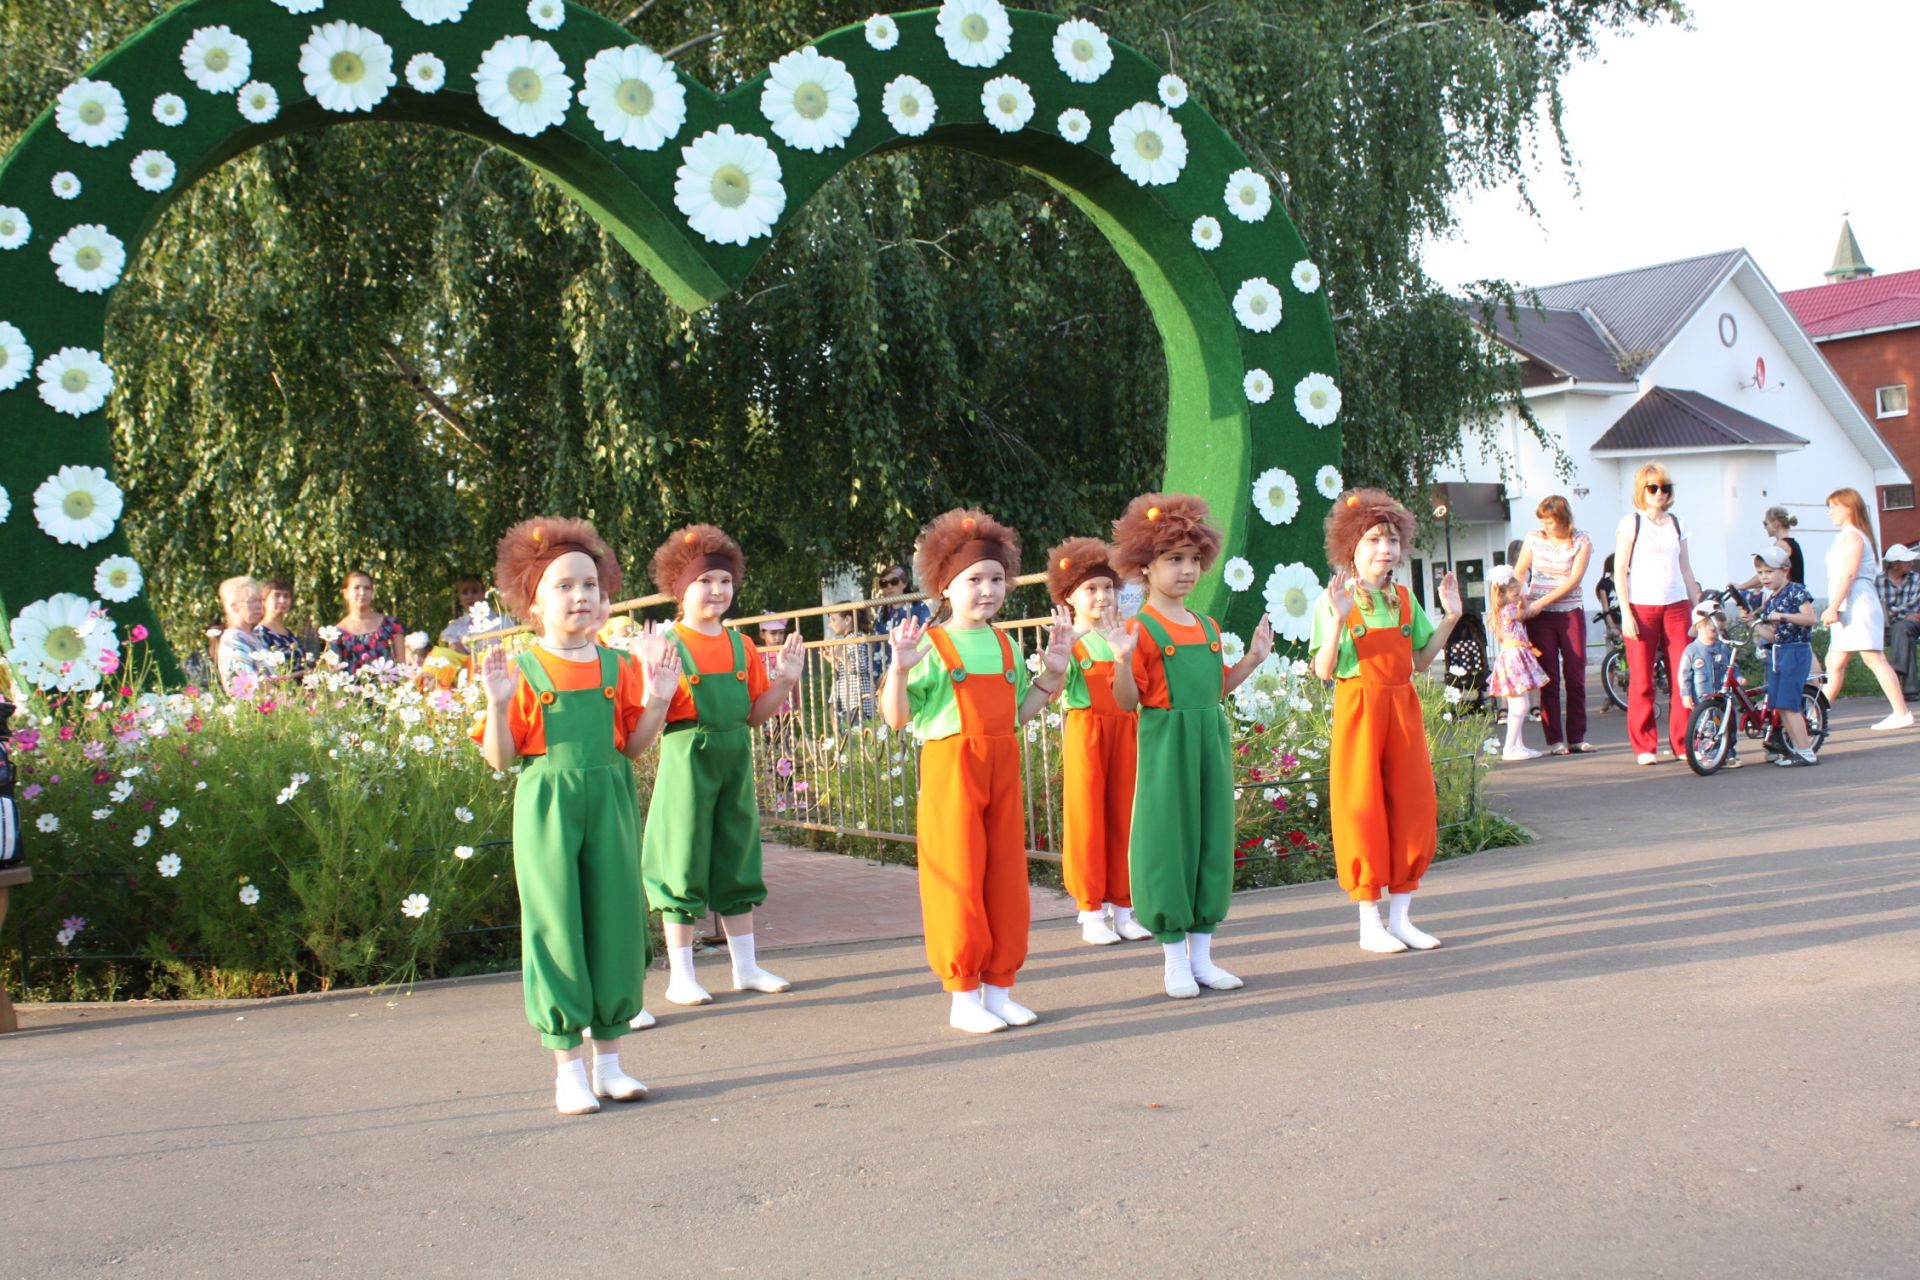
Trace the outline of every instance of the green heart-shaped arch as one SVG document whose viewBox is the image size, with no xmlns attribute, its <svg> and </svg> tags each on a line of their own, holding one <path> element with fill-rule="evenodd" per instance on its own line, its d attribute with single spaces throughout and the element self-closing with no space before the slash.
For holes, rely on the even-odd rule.
<svg viewBox="0 0 1920 1280">
<path fill-rule="evenodd" d="M 860 156 L 922 142 L 960 148 L 1028 169 L 1061 190 L 1093 219 L 1131 270 L 1163 336 L 1170 389 L 1165 487 L 1204 495 L 1226 532 L 1227 555 L 1196 591 L 1194 605 L 1247 633 L 1263 609 L 1262 581 L 1271 573 L 1277 595 L 1318 557 L 1318 488 L 1339 454 L 1331 320 L 1298 234 L 1278 204 L 1254 221 L 1229 208 L 1229 178 L 1248 162 L 1216 122 L 1142 55 L 1113 42 L 1111 65 L 1091 84 L 1070 79 L 1053 54 L 1060 17 L 1009 11 L 1010 48 L 989 67 L 962 66 L 947 50 L 934 8 L 892 15 L 898 39 L 887 49 L 856 24 L 810 45 L 850 73 L 859 113 L 850 133 L 814 152 L 787 145 L 760 106 L 767 72 L 721 96 L 679 74 L 686 119 L 657 150 L 605 139 L 581 102 L 588 59 L 635 42 L 603 17 L 569 5 L 558 30 L 539 29 L 519 0 L 476 0 L 457 17 L 428 24 L 432 0 L 194 0 L 170 11 L 89 70 L 84 80 L 113 86 L 126 110 L 125 130 L 95 146 L 81 140 L 99 110 L 45 111 L 0 166 L 0 319 L 33 354 L 0 351 L 0 481 L 14 509 L 0 524 L 0 592 L 28 678 L 47 684 L 59 674 L 31 660 L 62 607 L 110 601 L 102 624 L 79 624 L 83 648 L 96 653 L 137 623 L 159 632 L 143 593 L 125 600 L 102 561 L 129 551 L 122 522 L 88 510 L 88 496 L 62 496 L 54 477 L 66 467 L 112 469 L 109 432 L 100 406 L 55 407 L 60 392 L 43 387 L 48 358 L 69 347 L 101 356 L 114 247 L 60 268 L 50 254 L 73 228 L 102 227 L 130 259 L 162 210 L 191 183 L 239 153 L 285 133 L 366 118 L 438 124 L 506 148 L 561 186 L 645 265 L 678 304 L 695 310 L 737 289 L 781 228 L 828 178 Z M 785 207 L 771 224 L 741 244 L 712 243 L 693 230 L 674 196 L 684 148 L 724 125 L 765 140 L 778 160 Z M 505 129 L 475 95 L 475 72 L 495 42 L 518 35 L 545 42 L 573 82 L 563 120 L 528 137 Z M 339 21 L 373 32 L 390 52 L 395 83 L 369 111 L 329 111 L 305 86 L 300 54 L 321 26 Z M 1165 104 L 1185 143 L 1187 159 L 1172 182 L 1142 186 L 1117 163 L 1108 127 L 1136 104 Z M 204 88 L 184 70 L 182 52 L 198 33 L 222 26 L 247 43 L 247 82 L 272 86 L 277 114 L 251 123 L 235 87 Z M 882 108 L 883 88 L 902 74 L 920 79 L 936 103 L 936 125 L 918 138 L 901 135 Z M 982 86 L 995 77 L 1015 76 L 1033 102 L 1026 125 L 1005 133 L 988 122 Z M 1256 330 L 1237 319 L 1235 294 L 1257 277 L 1272 283 L 1284 319 Z M 403 71 L 421 53 L 444 63 L 444 84 L 424 92 Z M 1061 136 L 1061 114 L 1082 110 L 1090 125 L 1079 144 Z M 184 100 L 185 122 L 165 123 L 155 109 L 161 94 Z M 1203 216 L 1219 223 L 1216 248 L 1202 250 L 1193 229 Z M 69 686 L 87 687 L 98 677 L 85 659 L 67 674 Z M 65 511 L 48 525 L 36 509 L 36 494 Z M 1272 467 L 1285 472 L 1279 488 L 1253 486 Z M 1295 393 L 1311 377 L 1324 409 Z M 997 8 L 996 0 L 949 0 L 952 5 Z M 81 190 L 69 200 L 54 189 L 64 182 Z M 69 393 L 87 378 L 68 374 Z"/>
</svg>

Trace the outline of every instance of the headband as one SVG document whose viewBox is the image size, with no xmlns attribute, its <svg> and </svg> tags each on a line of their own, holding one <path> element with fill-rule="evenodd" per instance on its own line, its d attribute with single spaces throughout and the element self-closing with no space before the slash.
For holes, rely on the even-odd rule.
<svg viewBox="0 0 1920 1280">
<path fill-rule="evenodd" d="M 710 552 L 696 558 L 683 568 L 675 580 L 674 594 L 676 598 L 682 597 L 689 586 L 704 574 L 714 570 L 723 570 L 734 576 L 736 557 L 726 552 Z"/>
<path fill-rule="evenodd" d="M 541 548 L 539 554 L 530 560 L 522 578 L 524 598 L 530 603 L 537 593 L 538 585 L 547 567 L 561 556 L 573 552 L 581 553 L 593 561 L 597 573 L 600 566 L 600 555 L 593 549 L 581 543 L 570 541 L 549 544 L 539 537 L 536 530 L 536 541 Z"/>
</svg>

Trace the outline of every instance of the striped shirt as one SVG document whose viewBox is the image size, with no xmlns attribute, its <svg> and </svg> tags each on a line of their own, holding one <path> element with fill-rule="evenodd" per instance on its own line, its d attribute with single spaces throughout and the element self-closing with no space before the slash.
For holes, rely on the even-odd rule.
<svg viewBox="0 0 1920 1280">
<path fill-rule="evenodd" d="M 1529 534 L 1524 545 L 1531 554 L 1530 572 L 1525 588 L 1525 600 L 1530 603 L 1540 600 L 1563 584 L 1572 574 L 1574 562 L 1580 551 L 1592 547 L 1587 533 L 1576 529 L 1566 546 L 1558 546 L 1537 530 Z M 1573 589 L 1547 607 L 1545 611 L 1578 611 L 1584 607 L 1581 584 L 1576 583 Z"/>
</svg>

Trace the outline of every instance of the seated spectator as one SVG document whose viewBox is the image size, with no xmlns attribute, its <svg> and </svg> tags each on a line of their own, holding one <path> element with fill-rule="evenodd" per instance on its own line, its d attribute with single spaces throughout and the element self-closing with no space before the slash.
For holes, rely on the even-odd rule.
<svg viewBox="0 0 1920 1280">
<path fill-rule="evenodd" d="M 223 688 L 232 696 L 247 696 L 269 668 L 265 655 L 271 651 L 255 630 L 264 616 L 264 605 L 259 583 L 251 577 L 242 575 L 226 579 L 219 585 L 218 592 L 223 611 L 223 624 L 215 651 L 217 671 Z"/>
<path fill-rule="evenodd" d="M 298 675 L 307 670 L 317 649 L 317 639 L 295 632 L 287 621 L 294 601 L 293 587 L 288 579 L 276 577 L 262 581 L 263 616 L 255 631 L 270 651 L 283 655 L 277 668 L 280 674 Z"/>
<path fill-rule="evenodd" d="M 456 580 L 455 589 L 458 613 L 440 632 L 440 643 L 464 655 L 469 653 L 467 638 L 473 629 L 472 609 L 486 599 L 487 586 L 481 578 L 471 575 L 465 575 Z"/>
<path fill-rule="evenodd" d="M 1886 638 L 1888 661 L 1900 678 L 1904 694 L 1910 698 L 1920 697 L 1920 671 L 1916 671 L 1916 634 L 1920 632 L 1920 573 L 1915 572 L 1915 561 L 1920 559 L 1920 552 L 1901 544 L 1894 544 L 1888 548 L 1883 558 L 1885 573 L 1881 586 L 1887 621 Z"/>
</svg>

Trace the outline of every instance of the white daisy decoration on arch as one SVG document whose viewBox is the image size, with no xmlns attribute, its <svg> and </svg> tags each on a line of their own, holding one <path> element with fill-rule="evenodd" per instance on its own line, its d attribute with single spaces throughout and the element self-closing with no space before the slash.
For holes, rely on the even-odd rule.
<svg viewBox="0 0 1920 1280">
<path fill-rule="evenodd" d="M 1272 188 L 1266 177 L 1250 168 L 1241 168 L 1230 175 L 1223 195 L 1229 212 L 1243 222 L 1256 223 L 1268 216 L 1272 206 Z"/>
<path fill-rule="evenodd" d="M 157 149 L 146 149 L 137 154 L 130 165 L 130 173 L 135 183 L 144 190 L 156 193 L 166 190 L 173 185 L 178 172 L 175 163 L 164 151 Z"/>
<path fill-rule="evenodd" d="M 1052 42 L 1052 52 L 1061 71 L 1072 82 L 1089 85 L 1099 80 L 1112 66 L 1114 58 L 1109 38 L 1098 26 L 1086 19 L 1072 19 L 1062 23 L 1056 30 Z"/>
<path fill-rule="evenodd" d="M 580 101 L 590 120 L 606 140 L 644 151 L 656 151 L 679 133 L 686 120 L 685 90 L 672 64 L 642 45 L 603 49 L 585 64 Z"/>
<path fill-rule="evenodd" d="M 23 332 L 10 322 L 0 321 L 0 391 L 10 390 L 24 380 L 32 369 L 33 353 Z"/>
<path fill-rule="evenodd" d="M 292 15 L 304 15 L 318 10 L 324 5 L 324 0 L 272 0 L 276 5 Z"/>
<path fill-rule="evenodd" d="M 1309 260 L 1303 259 L 1294 264 L 1291 270 L 1290 277 L 1294 287 L 1302 293 L 1309 294 L 1316 292 L 1321 285 L 1321 274 L 1316 264 Z"/>
<path fill-rule="evenodd" d="M 313 27 L 299 51 L 298 68 L 302 75 L 304 88 L 327 111 L 346 113 L 369 111 L 382 102 L 395 83 L 392 48 L 376 33 L 355 23 L 337 21 Z"/>
<path fill-rule="evenodd" d="M 75 200 L 82 194 L 82 185 L 77 175 L 69 171 L 61 171 L 54 174 L 50 186 L 53 195 L 63 200 Z"/>
<path fill-rule="evenodd" d="M 446 83 L 446 66 L 443 59 L 430 52 L 421 52 L 412 56 L 403 68 L 403 77 L 410 87 L 423 94 L 437 93 Z"/>
<path fill-rule="evenodd" d="M 1184 168 L 1188 154 L 1184 131 L 1165 108 L 1155 103 L 1139 102 L 1118 115 L 1109 128 L 1109 137 L 1114 162 L 1129 179 L 1142 186 L 1163 186 L 1175 182 Z"/>
<path fill-rule="evenodd" d="M 0 250 L 15 250 L 25 245 L 31 237 L 31 222 L 24 211 L 14 206 L 0 206 Z"/>
<path fill-rule="evenodd" d="M 71 593 L 62 592 L 27 605 L 13 618 L 10 629 L 13 647 L 4 655 L 18 676 L 41 690 L 69 692 L 90 690 L 100 684 L 102 657 L 118 656 L 119 646 L 114 624 L 99 603 Z"/>
<path fill-rule="evenodd" d="M 1187 84 L 1180 76 L 1170 73 L 1160 77 L 1156 85 L 1158 97 L 1168 109 L 1176 109 L 1184 105 L 1190 96 Z"/>
<path fill-rule="evenodd" d="M 67 287 L 83 293 L 102 293 L 118 282 L 126 263 L 124 243 L 99 224 L 79 224 L 70 229 L 50 246 L 49 257 L 56 267 L 56 277 Z"/>
<path fill-rule="evenodd" d="M 1209 215 L 1202 215 L 1194 220 L 1191 230 L 1191 238 L 1194 245 L 1204 251 L 1211 251 L 1218 248 L 1222 242 L 1222 228 L 1219 220 Z"/>
<path fill-rule="evenodd" d="M 1245 655 L 1245 643 L 1237 633 L 1222 631 L 1220 635 L 1220 655 L 1223 666 L 1236 666 Z"/>
<path fill-rule="evenodd" d="M 36 371 L 39 379 L 39 394 L 42 400 L 58 412 L 78 417 L 97 410 L 105 403 L 114 383 L 112 370 L 97 352 L 77 347 L 65 347 L 41 361 Z"/>
<path fill-rule="evenodd" d="M 869 46 L 877 51 L 884 52 L 889 51 L 896 47 L 900 38 L 900 31 L 896 21 L 890 15 L 876 14 L 867 19 L 864 25 L 864 36 Z"/>
<path fill-rule="evenodd" d="M 882 111 L 891 126 L 902 136 L 918 137 L 925 134 L 936 121 L 937 103 L 931 88 L 915 76 L 903 74 L 889 81 L 882 93 Z"/>
<path fill-rule="evenodd" d="M 1304 376 L 1295 386 L 1295 406 L 1301 417 L 1311 425 L 1321 428 L 1331 425 L 1338 417 L 1341 409 L 1342 397 L 1337 385 L 1329 375 L 1316 372 Z"/>
<path fill-rule="evenodd" d="M 268 83 L 261 81 L 251 81 L 242 87 L 237 94 L 237 104 L 240 115 L 251 124 L 266 124 L 275 119 L 280 111 L 280 102 L 277 91 Z"/>
<path fill-rule="evenodd" d="M 1006 133 L 1018 132 L 1031 120 L 1035 107 L 1031 90 L 1022 80 L 1010 75 L 1002 75 L 988 80 L 982 87 L 981 104 L 988 123 L 999 132 Z"/>
<path fill-rule="evenodd" d="M 1267 580 L 1264 593 L 1269 619 L 1278 638 L 1297 643 L 1305 643 L 1310 639 L 1312 628 L 1312 606 L 1321 593 L 1321 584 L 1316 573 L 1306 563 L 1295 563 L 1276 566 Z"/>
<path fill-rule="evenodd" d="M 1249 371 L 1243 379 L 1243 390 L 1250 403 L 1263 404 L 1271 400 L 1275 390 L 1273 380 L 1264 368 L 1256 368 Z"/>
<path fill-rule="evenodd" d="M 1253 498 L 1256 509 L 1268 523 L 1276 526 L 1290 523 L 1298 513 L 1300 506 L 1298 483 L 1291 474 L 1280 468 L 1270 468 L 1258 475 L 1253 484 Z"/>
<path fill-rule="evenodd" d="M 1316 474 L 1316 489 L 1319 494 L 1330 501 L 1336 499 L 1344 489 L 1344 482 L 1342 474 L 1336 466 L 1329 464 L 1321 466 Z"/>
<path fill-rule="evenodd" d="M 152 110 L 153 118 L 162 125 L 168 127 L 179 127 L 186 122 L 188 115 L 187 103 L 180 95 L 173 93 L 162 93 L 154 99 Z"/>
<path fill-rule="evenodd" d="M 787 202 L 780 163 L 771 146 L 757 135 L 740 133 L 725 123 L 701 135 L 682 149 L 683 163 L 676 172 L 675 204 L 694 230 L 710 242 L 743 245 L 755 238 L 770 235 Z"/>
<path fill-rule="evenodd" d="M 250 44 L 225 25 L 201 28 L 193 32 L 181 51 L 180 60 L 188 79 L 203 91 L 220 95 L 229 92 L 246 82 L 252 64 Z"/>
<path fill-rule="evenodd" d="M 1227 586 L 1235 592 L 1245 591 L 1254 583 L 1255 572 L 1251 563 L 1245 557 L 1235 556 L 1228 559 L 1223 566 L 1223 578 Z"/>
<path fill-rule="evenodd" d="M 401 8 L 411 17 L 425 25 L 436 25 L 449 22 L 458 22 L 469 7 L 471 0 L 401 0 Z"/>
<path fill-rule="evenodd" d="M 1243 326 L 1253 332 L 1271 332 L 1282 320 L 1282 294 L 1266 277 L 1253 277 L 1242 282 L 1233 299 L 1233 306 L 1236 317 Z"/>
<path fill-rule="evenodd" d="M 531 138 L 562 122 L 572 99 L 573 82 L 557 52 L 546 42 L 523 36 L 504 37 L 488 49 L 474 75 L 476 95 L 482 108 L 510 132 Z"/>
<path fill-rule="evenodd" d="M 95 592 L 104 600 L 113 603 L 125 603 L 135 598 L 144 587 L 143 574 L 135 560 L 125 555 L 115 555 L 104 558 L 96 568 L 94 579 Z"/>
<path fill-rule="evenodd" d="M 430 908 L 430 897 L 424 893 L 414 892 L 403 899 L 400 910 L 404 917 L 416 919 L 423 917 Z"/>
<path fill-rule="evenodd" d="M 545 31 L 558 31 L 564 24 L 567 17 L 563 0 L 529 0 L 526 10 L 528 20 L 536 27 Z"/>
<path fill-rule="evenodd" d="M 82 547 L 94 544 L 111 533 L 123 509 L 123 494 L 100 467 L 67 465 L 39 485 L 34 494 L 35 518 L 42 531 L 59 543 Z"/>
<path fill-rule="evenodd" d="M 1056 123 L 1058 134 L 1066 141 L 1076 144 L 1084 143 L 1091 134 L 1091 119 L 1084 110 L 1077 108 L 1069 108 L 1061 113 Z"/>
<path fill-rule="evenodd" d="M 55 125 L 72 141 L 90 147 L 106 147 L 124 135 L 129 120 L 124 99 L 119 90 L 108 82 L 82 78 L 68 85 L 56 98 Z"/>
<path fill-rule="evenodd" d="M 935 31 L 942 41 L 949 57 L 961 65 L 979 68 L 992 67 L 1002 60 L 1011 47 L 1012 30 L 1011 21 L 1001 0 L 943 0 L 936 21 Z"/>
<path fill-rule="evenodd" d="M 785 55 L 771 64 L 760 100 L 760 109 L 776 136 L 797 150 L 819 153 L 843 145 L 857 124 L 860 116 L 855 82 L 844 61 L 821 54 L 816 47 L 809 46 Z"/>
</svg>

